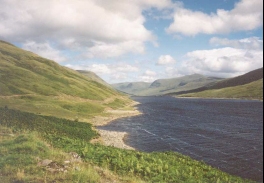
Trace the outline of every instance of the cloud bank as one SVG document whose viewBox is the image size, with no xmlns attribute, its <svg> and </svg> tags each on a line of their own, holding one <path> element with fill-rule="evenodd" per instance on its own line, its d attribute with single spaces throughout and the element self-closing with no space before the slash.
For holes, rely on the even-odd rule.
<svg viewBox="0 0 264 183">
<path fill-rule="evenodd" d="M 167 65 L 176 63 L 176 61 L 172 56 L 168 55 L 161 55 L 158 60 L 156 64 L 159 65 Z"/>
<path fill-rule="evenodd" d="M 131 1 L 103 0 L 47 0 L 43 1 L 29 0 L 0 0 L 0 38 L 20 46 L 24 49 L 28 50 L 72 68 L 93 71 L 109 82 L 115 82 L 129 80 L 135 80 L 152 81 L 158 78 L 178 77 L 183 75 L 197 73 L 222 77 L 233 77 L 263 66 L 263 38 L 253 37 L 259 35 L 256 31 L 263 26 L 263 0 L 239 0 L 231 10 L 219 9 L 211 14 L 184 8 L 184 2 L 165 0 L 135 0 Z M 193 37 L 201 34 L 213 35 L 208 41 L 208 48 L 200 50 L 178 53 L 177 52 L 184 49 L 177 49 L 177 41 L 175 38 L 175 52 L 170 52 L 161 44 L 157 41 L 163 41 L 164 35 L 174 37 L 186 37 L 180 41 L 192 41 Z M 243 35 L 247 38 L 237 40 L 229 38 L 234 35 L 239 37 Z M 159 50 L 153 48 L 159 44 Z M 253 36 L 248 38 L 246 33 Z M 179 57 L 172 58 L 172 54 Z M 151 25 L 154 21 L 157 25 Z M 165 46 L 170 46 L 169 42 Z M 166 49 L 166 53 L 161 53 Z M 119 62 L 125 60 L 127 62 Z"/>
<path fill-rule="evenodd" d="M 155 44 L 156 37 L 151 31 L 146 29 L 144 25 L 145 19 L 142 13 L 145 9 L 154 8 L 161 9 L 170 5 L 170 0 L 145 0 L 123 1 L 107 0 L 109 1 L 97 0 L 89 0 L 85 1 L 79 0 L 74 1 L 70 0 L 47 0 L 43 1 L 27 0 L 0 0 L 1 7 L 0 10 L 0 38 L 12 42 L 18 42 L 23 43 L 26 41 L 33 41 L 39 44 L 49 44 L 58 49 L 64 48 L 77 49 L 84 51 L 88 51 L 87 58 L 100 56 L 105 57 L 115 57 L 129 52 L 136 53 L 143 53 L 144 51 L 146 42 L 152 42 Z"/>
<path fill-rule="evenodd" d="M 184 74 L 191 73 L 199 73 L 210 76 L 227 77 L 232 77 L 237 76 L 258 68 L 263 67 L 263 50 L 251 50 L 239 49 L 228 47 L 216 49 L 208 50 L 199 50 L 191 52 L 186 54 L 187 60 L 182 63 L 182 70 L 186 73 Z"/>
<path fill-rule="evenodd" d="M 226 34 L 231 32 L 242 31 L 248 31 L 253 30 L 262 26 L 263 24 L 263 0 L 243 0 L 237 3 L 236 2 L 234 9 L 229 11 L 222 9 L 218 9 L 216 13 L 207 14 L 200 11 L 194 11 L 186 9 L 181 6 L 176 8 L 173 18 L 174 20 L 172 24 L 165 30 L 171 34 L 181 34 L 187 36 L 194 36 L 198 34 Z"/>
</svg>

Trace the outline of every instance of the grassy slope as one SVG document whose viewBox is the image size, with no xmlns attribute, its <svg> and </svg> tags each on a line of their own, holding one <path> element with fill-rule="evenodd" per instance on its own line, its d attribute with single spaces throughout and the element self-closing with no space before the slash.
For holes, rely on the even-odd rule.
<svg viewBox="0 0 264 183">
<path fill-rule="evenodd" d="M 19 182 L 30 182 L 34 183 L 45 182 L 58 182 L 71 183 L 75 182 L 82 183 L 94 183 L 117 182 L 115 183 L 124 182 L 144 182 L 134 177 L 118 176 L 113 174 L 109 170 L 98 167 L 89 162 L 74 162 L 65 164 L 65 161 L 71 160 L 72 156 L 68 153 L 66 153 L 61 150 L 54 147 L 47 143 L 40 133 L 33 131 L 19 131 L 0 125 L 0 177 L 2 183 Z M 53 161 L 51 167 L 56 168 L 54 174 L 48 167 L 38 166 L 39 162 L 46 159 Z M 58 168 L 63 168 L 63 171 L 58 171 Z"/>
<path fill-rule="evenodd" d="M 263 68 L 259 68 L 259 69 L 254 70 L 242 75 L 236 77 L 223 80 L 219 82 L 218 82 L 210 87 L 208 88 L 211 89 L 219 89 L 223 88 L 236 86 L 243 85 L 256 81 L 263 78 Z"/>
<path fill-rule="evenodd" d="M 91 79 L 94 81 L 95 81 L 111 88 L 112 86 L 106 82 L 101 78 L 93 72 L 84 70 L 75 70 L 78 72 Z"/>
<path fill-rule="evenodd" d="M 86 119 L 101 114 L 105 108 L 111 107 L 110 103 L 118 99 L 125 104 L 129 103 L 131 101 L 126 97 L 121 95 L 111 88 L 107 86 L 97 82 L 92 78 L 85 76 L 78 72 L 62 66 L 50 60 L 40 57 L 35 54 L 18 48 L 8 43 L 0 41 L 0 106 L 8 105 L 8 106 L 13 108 L 31 112 L 74 119 L 77 115 L 79 118 Z"/>
<path fill-rule="evenodd" d="M 100 179 L 106 179 L 104 172 L 98 178 L 96 171 L 96 165 L 105 170 L 110 170 L 117 176 L 109 182 L 119 182 L 115 180 L 122 182 L 142 182 L 141 180 L 148 182 L 157 182 L 161 183 L 174 182 L 246 182 L 251 182 L 253 181 L 244 180 L 238 177 L 227 174 L 202 162 L 199 162 L 175 152 L 153 153 L 147 153 L 130 150 L 125 150 L 112 147 L 108 147 L 98 144 L 93 144 L 89 143 L 90 139 L 95 137 L 96 135 L 92 129 L 90 124 L 78 122 L 46 116 L 41 116 L 15 110 L 0 108 L 0 119 L 1 123 L 0 128 L 8 129 L 9 133 L 24 133 L 24 130 L 30 130 L 30 132 L 38 135 L 38 138 L 31 138 L 32 134 L 24 136 L 16 136 L 10 141 L 0 142 L 0 174 L 2 179 L 19 179 L 26 182 L 30 180 L 38 178 L 42 180 L 46 177 L 49 181 L 56 180 L 62 182 L 72 181 L 73 182 L 87 182 L 92 175 L 90 182 L 99 182 Z M 69 170 L 69 173 L 58 173 L 54 176 L 44 169 L 41 170 L 36 164 L 37 156 L 41 159 L 47 158 L 58 161 L 61 165 L 65 159 L 65 155 L 60 157 L 61 151 L 68 152 L 77 152 L 87 164 L 76 166 L 81 167 L 81 171 L 75 171 L 74 168 Z M 49 143 L 51 146 L 47 148 L 43 140 Z M 55 158 L 51 153 L 55 151 L 57 155 Z M 94 166 L 86 167 L 89 163 Z M 89 175 L 88 172 L 95 172 Z M 0 138 L 3 133 L 1 131 Z M 49 148 L 52 147 L 52 152 Z M 17 176 L 22 173 L 23 175 Z"/>
<path fill-rule="evenodd" d="M 184 91 L 176 92 L 168 94 L 170 95 L 177 95 L 201 92 L 207 90 L 221 89 L 224 88 L 238 86 L 248 84 L 252 82 L 256 81 L 263 78 L 263 68 L 259 68 L 259 69 L 254 70 L 242 75 L 232 78 L 225 79 L 218 82 L 213 83 L 209 85 L 195 89 Z"/>
<path fill-rule="evenodd" d="M 182 95 L 178 95 L 181 97 L 193 97 L 212 98 L 235 98 L 254 99 L 258 99 L 263 100 L 263 79 L 259 79 L 259 80 L 243 85 L 231 87 L 222 88 L 220 89 L 216 89 L 206 90 L 201 92 L 184 94 Z"/>
</svg>

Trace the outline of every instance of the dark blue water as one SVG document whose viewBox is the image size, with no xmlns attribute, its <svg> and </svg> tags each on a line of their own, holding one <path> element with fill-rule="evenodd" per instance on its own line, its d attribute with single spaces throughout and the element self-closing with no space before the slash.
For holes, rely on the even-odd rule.
<svg viewBox="0 0 264 183">
<path fill-rule="evenodd" d="M 128 136 L 125 141 L 127 145 L 131 146 L 141 151 L 151 152 L 154 151 L 176 151 L 189 156 L 195 159 L 203 161 L 228 173 L 261 182 L 263 182 L 263 102 L 258 101 L 236 100 L 205 99 L 189 99 L 166 97 L 135 97 L 132 99 L 141 103 L 137 106 L 143 115 L 116 120 L 106 126 L 99 128 L 108 130 L 128 132 Z"/>
</svg>

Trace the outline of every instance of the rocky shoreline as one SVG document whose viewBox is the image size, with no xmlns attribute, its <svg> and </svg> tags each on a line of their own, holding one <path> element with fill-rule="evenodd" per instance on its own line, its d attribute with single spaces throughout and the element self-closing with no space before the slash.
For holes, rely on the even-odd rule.
<svg viewBox="0 0 264 183">
<path fill-rule="evenodd" d="M 122 118 L 124 117 L 128 117 L 133 116 L 140 115 L 143 113 L 139 112 L 134 106 L 134 108 L 133 110 L 109 110 L 105 111 L 108 115 L 107 117 L 103 116 L 98 116 L 92 119 L 91 123 L 94 125 L 96 131 L 100 134 L 100 138 L 92 140 L 91 142 L 94 143 L 100 143 L 107 146 L 111 146 L 124 149 L 135 150 L 134 148 L 129 146 L 124 143 L 124 139 L 127 134 L 126 132 L 109 131 L 105 130 L 98 129 L 95 127 L 102 126 L 107 125 L 107 124 L 116 119 Z M 133 106 L 137 105 L 139 103 L 134 102 L 131 106 Z"/>
</svg>

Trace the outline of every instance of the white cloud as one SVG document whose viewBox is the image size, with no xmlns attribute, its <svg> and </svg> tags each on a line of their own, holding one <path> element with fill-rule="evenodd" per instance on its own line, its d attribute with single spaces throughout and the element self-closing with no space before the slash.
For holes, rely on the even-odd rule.
<svg viewBox="0 0 264 183">
<path fill-rule="evenodd" d="M 86 66 L 85 67 L 86 70 L 89 70 L 99 74 L 108 74 L 121 73 L 134 72 L 138 72 L 139 70 L 138 68 L 129 64 L 123 63 L 117 63 L 115 64 L 94 64 Z"/>
<path fill-rule="evenodd" d="M 111 83 L 117 83 L 118 81 L 127 80 L 129 78 L 127 74 L 125 73 L 115 73 L 110 76 L 110 77 L 112 81 L 109 82 Z"/>
<path fill-rule="evenodd" d="M 86 66 L 85 69 L 86 70 L 92 71 L 98 74 L 110 74 L 114 72 L 109 68 L 109 65 L 103 64 L 93 64 L 89 66 Z"/>
<path fill-rule="evenodd" d="M 263 50 L 251 50 L 239 49 L 228 47 L 223 48 L 208 50 L 199 50 L 187 53 L 187 60 L 182 63 L 181 70 L 184 74 L 189 74 L 198 73 L 211 76 L 226 77 L 232 77 L 237 76 L 258 68 L 263 67 Z"/>
<path fill-rule="evenodd" d="M 110 67 L 112 70 L 126 72 L 138 72 L 139 70 L 139 68 L 131 65 L 130 64 L 122 63 L 118 63 L 116 64 L 112 64 Z"/>
<path fill-rule="evenodd" d="M 95 45 L 89 48 L 88 48 L 86 53 L 84 53 L 84 56 L 88 58 L 95 58 L 93 57 L 102 58 L 106 58 L 117 57 L 129 52 L 138 53 L 144 53 L 144 49 L 145 50 L 143 42 L 139 41 L 128 41 L 126 42 L 117 43 L 113 44 L 114 43 L 95 42 L 94 44 Z"/>
<path fill-rule="evenodd" d="M 216 13 L 206 14 L 202 12 L 198 11 L 194 11 L 186 9 L 181 6 L 175 8 L 174 21 L 166 30 L 167 32 L 172 34 L 175 33 L 179 33 L 188 36 L 194 36 L 199 33 L 210 34 L 217 34 L 228 33 L 238 31 L 246 31 L 253 30 L 262 26 L 263 18 L 263 0 L 242 0 L 235 4 L 235 8 L 229 11 L 221 9 L 218 9 Z"/>
<path fill-rule="evenodd" d="M 156 76 L 158 74 L 154 71 L 148 70 L 146 70 L 144 74 L 144 75 L 149 76 Z"/>
<path fill-rule="evenodd" d="M 8 41 L 24 43 L 28 40 L 40 43 L 45 43 L 45 41 L 50 40 L 55 43 L 64 47 L 78 49 L 88 48 L 90 56 L 111 57 L 118 56 L 129 52 L 136 53 L 140 53 L 144 52 L 144 43 L 149 41 L 156 45 L 155 38 L 152 32 L 146 29 L 144 25 L 145 19 L 142 13 L 145 10 L 152 8 L 162 9 L 170 5 L 170 0 L 145 0 L 123 1 L 110 0 L 106 1 L 102 0 L 89 0 L 83 1 L 79 0 L 75 1 L 69 0 L 47 0 L 43 1 L 27 0 L 1 0 L 0 17 L 0 38 Z"/>
<path fill-rule="evenodd" d="M 150 70 L 146 70 L 143 74 L 138 77 L 138 80 L 141 81 L 148 82 L 152 82 L 157 79 L 157 73 L 154 71 Z"/>
<path fill-rule="evenodd" d="M 181 77 L 182 75 L 179 70 L 178 68 L 174 67 L 166 67 L 165 70 L 165 76 L 166 78 L 170 78 Z"/>
<path fill-rule="evenodd" d="M 0 24 L 9 29 L 9 32 L 1 32 L 1 35 L 8 36 L 20 35 L 25 37 L 40 36 L 40 40 L 43 37 L 57 36 L 59 37 L 64 36 L 77 35 L 79 39 L 84 38 L 89 38 L 106 40 L 110 41 L 139 40 L 147 40 L 151 39 L 151 33 L 143 27 L 144 18 L 140 13 L 142 12 L 135 12 L 135 17 L 126 17 L 108 9 L 103 6 L 105 4 L 96 4 L 97 2 L 93 0 L 87 1 L 73 1 L 69 0 L 61 1 L 52 0 L 42 1 L 27 0 L 23 1 L 16 0 L 12 1 L 6 0 L 2 0 L 1 17 L 4 21 Z"/>
<path fill-rule="evenodd" d="M 251 37 L 243 39 L 237 40 L 231 40 L 226 38 L 222 38 L 215 37 L 211 38 L 209 42 L 214 45 L 217 46 L 230 46 L 235 48 L 250 49 L 263 49 L 263 40 L 261 40 L 257 37 Z"/>
<path fill-rule="evenodd" d="M 62 62 L 67 60 L 60 51 L 57 50 L 51 47 L 51 46 L 48 42 L 42 43 L 37 43 L 33 41 L 29 41 L 22 45 L 22 48 L 26 50 L 31 51 L 41 56 L 54 61 L 57 62 Z"/>
<path fill-rule="evenodd" d="M 158 60 L 157 63 L 159 65 L 163 65 L 174 64 L 176 61 L 172 56 L 168 55 L 161 55 Z"/>
<path fill-rule="evenodd" d="M 81 65 L 72 65 L 70 64 L 66 65 L 66 66 L 76 70 L 88 70 L 93 72 L 97 74 L 101 77 L 105 79 L 107 82 L 112 83 L 119 82 L 122 80 L 129 79 L 129 75 L 140 71 L 138 67 L 128 64 L 121 62 L 120 63 L 108 64 L 101 64 Z M 104 78 L 109 78 L 112 80 L 106 79 Z"/>
</svg>

